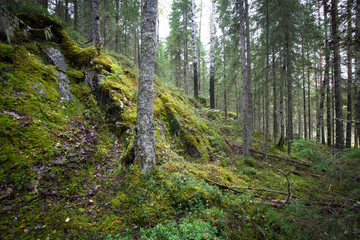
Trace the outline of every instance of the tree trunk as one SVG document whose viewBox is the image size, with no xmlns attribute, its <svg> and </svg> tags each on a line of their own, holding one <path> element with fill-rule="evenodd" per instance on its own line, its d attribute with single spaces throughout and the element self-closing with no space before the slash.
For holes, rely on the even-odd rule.
<svg viewBox="0 0 360 240">
<path fill-rule="evenodd" d="M 69 11 L 68 7 L 69 5 L 69 1 L 67 0 L 65 0 L 65 21 L 68 22 L 69 20 Z"/>
<path fill-rule="evenodd" d="M 306 102 L 306 88 L 305 71 L 305 66 L 304 49 L 304 44 L 302 44 L 302 73 L 303 91 L 303 100 L 304 116 L 303 114 L 304 120 L 304 138 L 307 139 L 308 137 L 308 130 L 307 119 Z"/>
<path fill-rule="evenodd" d="M 339 0 L 332 0 L 331 16 L 332 29 L 333 51 L 333 61 L 334 71 L 335 93 L 335 98 L 336 120 L 336 143 L 335 147 L 338 149 L 344 149 L 344 138 L 343 123 L 343 119 L 342 106 L 343 108 L 342 99 L 341 73 L 340 64 L 340 57 L 338 29 L 337 21 L 338 13 L 338 9 L 337 5 Z"/>
<path fill-rule="evenodd" d="M 105 0 L 104 3 L 105 12 L 104 25 L 104 46 L 106 46 L 108 41 L 109 29 L 109 18 L 110 20 L 109 13 L 109 0 Z"/>
<path fill-rule="evenodd" d="M 347 66 L 348 74 L 347 72 L 348 77 L 347 88 L 347 119 L 346 140 L 346 148 L 351 148 L 352 124 L 352 54 L 351 45 L 350 43 L 352 39 L 352 0 L 348 0 L 347 3 L 347 20 L 348 24 L 347 29 L 347 38 L 348 43 L 347 50 Z"/>
<path fill-rule="evenodd" d="M 95 19 L 93 10 L 94 8 L 94 1 L 96 0 L 90 0 L 90 6 L 89 10 L 90 8 L 89 15 L 89 40 L 92 42 L 94 42 L 95 36 L 94 31 Z"/>
<path fill-rule="evenodd" d="M 198 65 L 197 56 L 197 43 L 196 38 L 195 19 L 195 11 L 194 0 L 191 0 L 191 14 L 192 32 L 192 39 L 193 57 L 193 66 L 194 84 L 194 95 L 195 99 L 198 99 L 198 68 L 197 63 Z"/>
<path fill-rule="evenodd" d="M 285 139 L 284 135 L 285 133 L 285 129 L 284 118 L 285 120 L 284 111 L 284 87 L 285 83 L 284 79 L 285 67 L 284 65 L 281 69 L 281 73 L 280 94 L 280 103 L 279 108 L 280 126 L 280 137 L 276 146 L 279 148 L 282 148 L 284 144 Z"/>
<path fill-rule="evenodd" d="M 184 16 L 185 25 L 184 26 L 184 37 L 185 35 L 184 44 L 184 81 L 185 89 L 184 89 L 186 94 L 189 94 L 189 90 L 188 73 L 188 40 L 187 33 L 188 15 L 187 11 L 185 11 Z"/>
<path fill-rule="evenodd" d="M 115 35 L 115 50 L 118 54 L 120 52 L 119 50 L 120 38 L 119 40 L 120 36 L 120 28 L 119 23 L 120 25 L 119 18 L 119 10 L 120 12 L 119 0 L 115 0 L 115 7 L 116 11 L 115 16 L 115 23 L 116 27 L 115 25 L 116 30 Z"/>
<path fill-rule="evenodd" d="M 80 25 L 80 32 L 83 37 L 85 33 L 84 28 L 84 15 L 85 17 L 84 9 L 85 11 L 84 6 L 84 0 L 79 0 L 80 8 L 80 17 L 79 21 Z"/>
<path fill-rule="evenodd" d="M 201 86 L 202 88 L 201 79 L 201 48 L 201 31 L 202 15 L 202 0 L 201 0 L 200 5 L 200 11 L 199 28 L 199 33 L 198 37 L 199 41 L 199 44 L 197 48 L 198 54 L 198 67 L 199 71 L 198 72 L 199 77 L 198 75 L 199 84 L 198 86 L 199 90 L 199 94 L 201 94 Z M 204 80 L 204 77 L 203 78 Z"/>
<path fill-rule="evenodd" d="M 310 67 L 308 64 L 307 73 L 307 78 L 308 96 L 308 132 L 309 130 L 308 135 L 309 139 L 312 139 L 312 129 L 311 112 L 311 99 L 310 94 L 311 90 L 310 75 Z M 309 50 L 307 50 L 307 61 L 310 62 L 309 54 Z"/>
<path fill-rule="evenodd" d="M 249 121 L 247 108 L 248 96 L 248 92 L 246 72 L 246 44 L 245 21 L 245 17 L 244 2 L 245 1 L 242 0 L 238 1 L 240 14 L 240 24 L 239 28 L 240 34 L 240 45 L 241 51 L 240 55 L 241 61 L 241 69 L 242 91 L 242 120 L 243 128 L 242 132 L 243 142 L 243 155 L 247 157 L 248 155 L 249 157 L 249 144 L 248 137 L 249 139 L 248 131 L 249 133 L 248 124 Z"/>
<path fill-rule="evenodd" d="M 215 27 L 215 1 L 217 0 L 212 0 L 211 16 L 210 31 L 210 91 L 210 108 L 213 109 L 215 108 L 215 84 L 214 75 L 215 51 L 214 47 Z"/>
<path fill-rule="evenodd" d="M 94 25 L 94 33 L 93 44 L 99 47 L 101 46 L 101 42 L 100 25 L 100 17 L 99 10 L 100 0 L 93 0 L 93 7 L 92 11 L 93 11 L 92 17 L 95 19 L 93 19 Z"/>
<path fill-rule="evenodd" d="M 7 36 L 6 32 L 9 26 L 9 18 L 7 8 L 7 0 L 0 0 L 0 39 L 7 39 Z"/>
<path fill-rule="evenodd" d="M 288 154 L 290 154 L 291 150 L 291 142 L 293 138 L 293 116 L 292 95 L 292 86 L 291 65 L 291 60 L 290 54 L 291 52 L 289 42 L 289 37 L 287 32 L 285 37 L 286 45 L 286 70 L 287 90 L 287 124 L 286 131 L 288 150 Z"/>
<path fill-rule="evenodd" d="M 156 162 L 155 141 L 154 116 L 153 103 L 153 86 L 155 66 L 156 42 L 156 20 L 158 0 L 143 0 L 142 22 L 141 41 L 141 59 L 139 80 L 138 87 L 137 110 L 137 121 L 135 139 L 135 159 L 139 164 L 144 173 L 150 173 L 154 167 Z"/>
<path fill-rule="evenodd" d="M 356 74 L 355 87 L 356 91 L 355 98 L 355 115 L 356 131 L 357 139 L 358 139 L 357 143 L 360 143 L 360 3 L 358 0 L 356 3 L 356 23 L 355 52 L 355 60 L 356 60 L 355 64 L 356 64 L 355 68 Z"/>
<path fill-rule="evenodd" d="M 78 31 L 78 0 L 74 0 L 74 27 L 75 31 Z"/>
<path fill-rule="evenodd" d="M 331 116 L 330 95 L 330 51 L 329 47 L 328 30 L 328 17 L 327 17 L 329 10 L 327 4 L 327 0 L 323 0 L 324 12 L 325 43 L 325 62 L 324 83 L 324 90 L 326 93 L 326 115 L 327 135 L 327 145 L 330 146 L 332 145 L 332 137 L 331 120 Z"/>
<path fill-rule="evenodd" d="M 266 0 L 266 54 L 265 52 L 266 57 L 266 61 L 265 78 L 265 84 L 264 88 L 265 94 L 265 101 L 264 105 L 265 111 L 265 158 L 267 158 L 268 146 L 269 125 L 269 89 L 268 91 L 269 85 L 268 87 L 269 79 L 269 54 L 270 56 L 269 49 L 269 4 L 269 0 Z"/>
<path fill-rule="evenodd" d="M 245 15 L 246 29 L 247 57 L 247 74 L 246 78 L 247 84 L 246 83 L 247 91 L 247 103 L 248 123 L 248 141 L 249 147 L 252 147 L 253 141 L 252 135 L 253 125 L 253 112 L 252 95 L 251 88 L 252 90 L 251 83 L 251 54 L 250 49 L 251 45 L 250 40 L 250 36 L 249 15 L 249 9 L 248 0 L 245 0 Z"/>
<path fill-rule="evenodd" d="M 273 81 L 273 105 L 274 109 L 273 110 L 273 130 L 274 144 L 277 140 L 278 134 L 278 121 L 277 114 L 278 116 L 277 109 L 278 109 L 277 104 L 278 106 L 277 97 L 277 83 L 276 74 L 275 55 L 275 51 L 273 47 L 272 52 L 272 63 Z"/>
</svg>

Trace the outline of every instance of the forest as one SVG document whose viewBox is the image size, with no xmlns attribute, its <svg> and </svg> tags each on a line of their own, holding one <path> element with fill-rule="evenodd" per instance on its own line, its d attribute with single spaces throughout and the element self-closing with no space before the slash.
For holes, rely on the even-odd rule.
<svg viewBox="0 0 360 240">
<path fill-rule="evenodd" d="M 360 1 L 354 0 L 0 0 L 0 239 L 95 239 L 118 240 L 147 239 L 360 239 Z"/>
</svg>

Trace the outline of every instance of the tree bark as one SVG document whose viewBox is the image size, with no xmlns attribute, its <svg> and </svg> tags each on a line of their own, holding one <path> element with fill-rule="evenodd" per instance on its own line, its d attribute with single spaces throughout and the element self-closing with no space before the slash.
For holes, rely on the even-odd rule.
<svg viewBox="0 0 360 240">
<path fill-rule="evenodd" d="M 290 51 L 289 37 L 287 32 L 285 36 L 286 46 L 286 69 L 287 89 L 287 125 L 286 130 L 288 150 L 288 154 L 292 153 L 291 152 L 291 143 L 293 136 L 293 116 L 292 95 L 292 83 L 291 68 Z"/>
<path fill-rule="evenodd" d="M 65 20 L 67 23 L 69 19 L 68 15 L 69 17 L 69 11 L 68 7 L 69 5 L 69 1 L 67 0 L 65 0 Z"/>
<path fill-rule="evenodd" d="M 198 77 L 199 85 L 198 83 L 199 94 L 201 94 L 201 86 L 202 88 L 201 79 L 201 47 L 201 31 L 202 15 L 202 0 L 201 0 L 200 5 L 200 11 L 199 28 L 199 33 L 198 37 L 199 41 L 199 44 L 197 48 L 198 54 L 198 70 L 199 68 L 198 75 L 199 75 Z M 204 77 L 203 78 L 204 80 Z"/>
<path fill-rule="evenodd" d="M 101 46 L 101 42 L 100 25 L 100 17 L 99 10 L 100 0 L 93 0 L 93 15 L 92 15 L 94 19 L 93 18 L 94 26 L 94 33 L 93 44 L 99 47 Z"/>
<path fill-rule="evenodd" d="M 247 53 L 247 75 L 246 79 L 247 83 L 246 85 L 247 89 L 247 102 L 248 122 L 248 141 L 249 147 L 252 147 L 253 141 L 252 135 L 253 125 L 253 112 L 252 95 L 251 88 L 252 90 L 251 83 L 251 54 L 250 45 L 251 47 L 250 39 L 250 35 L 249 14 L 249 7 L 248 0 L 245 0 L 245 13 L 246 33 Z"/>
<path fill-rule="evenodd" d="M 94 13 L 94 1 L 96 0 L 90 0 L 90 6 L 89 10 L 90 8 L 89 15 L 89 40 L 92 42 L 94 42 L 95 38 L 94 29 L 95 22 Z"/>
<path fill-rule="evenodd" d="M 184 85 L 185 89 L 184 89 L 186 94 L 189 94 L 189 89 L 188 72 L 188 39 L 187 35 L 188 21 L 188 13 L 185 9 L 184 16 L 184 36 L 185 36 L 184 43 Z"/>
<path fill-rule="evenodd" d="M 334 72 L 335 94 L 335 98 L 336 120 L 336 142 L 335 147 L 338 149 L 344 149 L 344 138 L 343 123 L 343 119 L 342 106 L 343 108 L 342 99 L 341 73 L 340 63 L 339 37 L 337 20 L 338 14 L 338 0 L 332 0 L 331 15 L 332 16 L 331 21 L 332 29 L 333 51 L 333 60 Z"/>
<path fill-rule="evenodd" d="M 278 117 L 277 108 L 278 110 L 277 93 L 277 86 L 276 71 L 276 67 L 275 62 L 276 64 L 275 57 L 275 50 L 273 47 L 272 52 L 272 64 L 273 82 L 273 98 L 274 96 L 273 103 L 274 108 L 273 111 L 273 130 L 274 144 L 277 140 L 278 136 L 278 120 L 277 115 Z"/>
<path fill-rule="evenodd" d="M 308 130 L 308 135 L 309 139 L 312 139 L 312 129 L 311 112 L 311 99 L 310 94 L 311 90 L 310 77 L 310 67 L 308 64 L 307 69 L 307 81 L 308 93 L 307 91 L 308 97 Z M 307 50 L 307 60 L 310 64 L 309 51 L 309 50 Z"/>
<path fill-rule="evenodd" d="M 104 22 L 104 45 L 105 47 L 108 41 L 109 29 L 109 21 L 110 17 L 109 16 L 109 0 L 104 0 L 105 15 Z"/>
<path fill-rule="evenodd" d="M 304 44 L 302 39 L 302 73 L 303 92 L 303 100 L 304 116 L 303 114 L 304 122 L 304 138 L 307 139 L 308 137 L 307 113 L 306 108 L 306 88 L 305 71 L 305 66 L 304 49 Z"/>
<path fill-rule="evenodd" d="M 84 0 L 79 0 L 80 10 L 80 20 L 79 18 L 80 32 L 83 37 L 85 33 L 84 28 L 84 18 L 85 14 L 84 9 L 85 11 L 84 6 Z"/>
<path fill-rule="evenodd" d="M 210 108 L 213 109 L 215 108 L 215 84 L 214 75 L 215 51 L 214 47 L 215 27 L 215 1 L 217 0 L 212 0 L 211 14 L 210 33 L 210 91 Z"/>
<path fill-rule="evenodd" d="M 265 52 L 266 57 L 266 61 L 265 78 L 265 84 L 264 88 L 265 94 L 265 101 L 264 105 L 265 109 L 265 158 L 267 158 L 268 146 L 269 125 L 269 89 L 268 91 L 269 85 L 268 87 L 269 79 L 269 54 L 270 56 L 269 49 L 269 0 L 266 0 L 266 54 Z"/>
<path fill-rule="evenodd" d="M 347 73 L 348 77 L 347 86 L 347 120 L 346 139 L 346 148 L 351 148 L 352 124 L 352 71 L 352 51 L 350 41 L 351 43 L 352 37 L 352 0 L 348 0 L 347 3 L 347 20 L 348 24 L 347 29 L 347 39 L 348 43 L 347 50 Z"/>
<path fill-rule="evenodd" d="M 0 0 L 0 39 L 6 39 L 7 37 L 7 36 L 6 32 L 9 26 L 9 18 L 7 8 L 7 0 Z"/>
<path fill-rule="evenodd" d="M 240 42 L 241 52 L 240 56 L 241 60 L 241 68 L 242 90 L 242 118 L 243 128 L 242 132 L 243 142 L 243 154 L 245 157 L 249 156 L 249 122 L 250 120 L 248 114 L 248 108 L 247 110 L 248 104 L 248 88 L 247 83 L 248 85 L 246 73 L 247 69 L 246 56 L 246 32 L 245 28 L 246 16 L 244 6 L 244 2 L 245 1 L 242 0 L 238 1 L 239 6 L 240 18 L 240 24 L 239 28 L 240 34 Z"/>
<path fill-rule="evenodd" d="M 74 27 L 75 31 L 78 31 L 78 0 L 74 0 Z"/>
<path fill-rule="evenodd" d="M 357 143 L 360 143 L 360 3 L 358 0 L 356 3 L 356 22 L 355 49 L 355 56 L 356 72 L 355 87 L 356 91 L 355 98 L 355 115 L 356 131 L 357 139 L 358 139 Z"/>
<path fill-rule="evenodd" d="M 119 10 L 120 12 L 119 0 L 115 0 L 115 7 L 116 11 L 115 16 L 115 23 L 116 27 L 115 25 L 116 30 L 115 35 L 115 50 L 118 54 L 120 51 L 119 52 L 119 47 L 120 41 L 119 43 L 120 33 L 120 28 L 119 23 L 120 25 L 119 18 Z"/>
<path fill-rule="evenodd" d="M 196 38 L 195 19 L 195 11 L 194 0 L 191 0 L 191 15 L 192 33 L 192 39 L 193 57 L 193 66 L 194 84 L 194 95 L 195 99 L 198 99 L 198 68 L 197 63 L 198 65 L 197 56 L 197 43 Z"/>
<path fill-rule="evenodd" d="M 142 22 L 141 41 L 141 59 L 139 80 L 138 87 L 137 110 L 137 122 L 135 138 L 135 159 L 139 164 L 144 173 L 150 173 L 154 167 L 156 162 L 155 141 L 154 116 L 153 103 L 153 86 L 155 67 L 156 41 L 156 20 L 158 0 L 143 0 Z"/>
</svg>

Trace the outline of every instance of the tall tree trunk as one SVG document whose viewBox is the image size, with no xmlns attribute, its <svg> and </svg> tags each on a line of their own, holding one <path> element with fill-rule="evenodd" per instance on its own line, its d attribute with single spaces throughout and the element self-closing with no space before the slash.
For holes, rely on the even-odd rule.
<svg viewBox="0 0 360 240">
<path fill-rule="evenodd" d="M 269 49 L 269 4 L 269 0 L 266 0 L 266 54 L 265 52 L 266 57 L 266 61 L 265 78 L 265 84 L 264 88 L 265 94 L 265 101 L 264 105 L 265 111 L 265 158 L 267 158 L 268 146 L 269 125 L 269 85 L 268 87 L 269 79 L 269 54 L 270 56 Z"/>
<path fill-rule="evenodd" d="M 94 32 L 95 20 L 93 9 L 94 7 L 94 1 L 96 0 L 90 0 L 90 6 L 89 10 L 90 8 L 89 15 L 89 40 L 93 42 L 94 42 L 95 36 Z"/>
<path fill-rule="evenodd" d="M 242 90 L 242 116 L 243 122 L 242 120 L 243 128 L 242 132 L 243 140 L 243 154 L 245 157 L 249 156 L 249 123 L 250 119 L 249 119 L 247 106 L 248 98 L 248 91 L 246 71 L 247 71 L 246 66 L 247 68 L 246 59 L 246 39 L 245 24 L 246 18 L 244 6 L 244 2 L 245 1 L 242 0 L 238 1 L 240 14 L 240 25 L 239 29 L 240 33 L 240 42 L 241 52 L 240 56 L 241 60 L 241 68 Z"/>
<path fill-rule="evenodd" d="M 115 50 L 118 54 L 120 52 L 119 48 L 120 40 L 120 28 L 119 15 L 120 7 L 119 0 L 115 0 L 115 11 L 116 9 L 115 18 L 115 46 Z"/>
<path fill-rule="evenodd" d="M 75 31 L 78 31 L 78 0 L 74 0 L 74 27 Z"/>
<path fill-rule="evenodd" d="M 100 0 L 93 0 L 93 10 L 92 8 L 93 13 L 92 15 L 94 19 L 93 21 L 94 23 L 94 35 L 93 44 L 99 47 L 101 46 L 101 42 L 100 25 L 100 15 L 99 10 Z"/>
<path fill-rule="evenodd" d="M 342 106 L 343 108 L 342 99 L 342 89 L 341 78 L 339 42 L 338 37 L 339 37 L 337 21 L 338 13 L 338 0 L 332 0 L 331 16 L 332 28 L 333 52 L 334 77 L 335 87 L 335 98 L 336 120 L 336 143 L 335 147 L 338 149 L 344 149 L 344 138 L 343 123 L 343 119 Z"/>
<path fill-rule="evenodd" d="M 210 33 L 210 91 L 210 108 L 213 109 L 215 108 L 215 84 L 214 73 L 215 53 L 214 44 L 215 38 L 214 40 L 215 34 L 215 1 L 217 0 L 212 0 L 211 14 Z"/>
<path fill-rule="evenodd" d="M 325 144 L 325 140 L 323 136 L 322 127 L 323 119 L 321 119 L 323 114 L 322 109 L 320 109 L 321 94 L 323 87 L 322 89 L 323 81 L 323 72 L 322 53 L 322 48 L 320 48 L 319 51 L 319 70 L 320 68 L 319 75 L 319 85 L 320 91 L 318 91 L 318 84 L 316 84 L 316 116 L 317 120 L 316 131 L 317 135 L 316 136 L 318 142 L 319 142 L 323 140 L 323 144 Z M 318 13 L 318 26 L 321 26 L 321 16 L 320 12 L 321 6 L 321 0 L 318 0 L 318 9 L 317 7 Z"/>
<path fill-rule="evenodd" d="M 184 16 L 185 25 L 184 26 L 184 33 L 185 37 L 184 41 L 184 81 L 185 89 L 184 89 L 186 94 L 189 94 L 189 89 L 188 72 L 188 39 L 187 35 L 188 21 L 188 15 L 187 11 L 185 11 Z"/>
<path fill-rule="evenodd" d="M 200 5 L 200 11 L 199 28 L 199 33 L 198 37 L 199 41 L 198 42 L 199 44 L 197 48 L 198 54 L 198 59 L 199 59 L 198 63 L 198 67 L 199 71 L 198 72 L 199 77 L 198 75 L 199 84 L 199 94 L 201 94 L 201 85 L 202 87 L 201 80 L 201 73 L 200 75 L 201 69 L 201 38 L 201 31 L 202 15 L 202 0 L 201 0 Z M 205 78 L 203 77 L 202 77 L 203 79 Z"/>
<path fill-rule="evenodd" d="M 285 133 L 285 129 L 284 118 L 285 120 L 284 111 L 284 90 L 285 80 L 284 82 L 285 76 L 285 67 L 284 64 L 281 68 L 280 73 L 281 74 L 280 81 L 281 79 L 280 88 L 280 101 L 279 108 L 280 126 L 280 137 L 277 144 L 275 145 L 279 148 L 282 148 L 284 144 L 285 140 L 285 136 L 284 138 Z M 282 55 L 281 52 L 280 55 Z"/>
<path fill-rule="evenodd" d="M 277 115 L 278 117 L 277 108 L 278 110 L 277 93 L 277 85 L 276 72 L 275 51 L 273 47 L 272 52 L 272 64 L 273 82 L 273 108 L 274 106 L 273 113 L 273 130 L 274 144 L 277 140 L 278 136 L 278 120 Z"/>
<path fill-rule="evenodd" d="M 192 39 L 193 57 L 193 66 L 194 84 L 194 96 L 197 100 L 198 98 L 198 72 L 197 49 L 196 33 L 195 24 L 195 11 L 194 0 L 191 0 L 191 14 L 192 32 Z"/>
<path fill-rule="evenodd" d="M 7 34 L 6 32 L 9 26 L 9 19 L 7 7 L 7 0 L 0 0 L 0 39 L 7 39 Z"/>
<path fill-rule="evenodd" d="M 355 112 L 356 134 L 358 139 L 357 143 L 360 143 L 360 3 L 358 0 L 356 3 L 356 27 L 355 48 L 355 54 L 356 74 L 355 87 L 356 91 L 355 98 Z"/>
<path fill-rule="evenodd" d="M 306 87 L 305 70 L 305 66 L 304 49 L 304 44 L 302 44 L 302 73 L 303 91 L 303 103 L 304 113 L 303 118 L 304 116 L 304 138 L 307 139 L 308 137 L 307 113 L 306 108 Z"/>
<path fill-rule="evenodd" d="M 330 90 L 330 49 L 328 35 L 328 14 L 329 10 L 327 4 L 328 0 L 323 0 L 324 11 L 325 43 L 325 62 L 324 83 L 324 90 L 326 93 L 326 114 L 327 136 L 327 145 L 330 146 L 332 145 L 332 132 L 331 119 Z"/>
<path fill-rule="evenodd" d="M 347 50 L 347 68 L 348 74 L 347 72 L 348 77 L 347 88 L 347 119 L 346 140 L 346 148 L 351 148 L 352 124 L 352 71 L 352 54 L 351 43 L 350 43 L 352 39 L 352 0 L 348 0 L 347 3 L 347 20 L 348 24 L 347 33 L 347 39 L 348 43 Z"/>
<path fill-rule="evenodd" d="M 312 139 L 312 129 L 311 112 L 311 99 L 310 94 L 311 90 L 310 75 L 310 67 L 308 64 L 307 69 L 307 77 L 308 83 L 307 81 L 308 93 L 308 112 L 308 131 L 309 131 L 308 135 L 309 139 Z M 310 64 L 309 51 L 309 50 L 307 50 L 307 60 Z"/>
<path fill-rule="evenodd" d="M 156 162 L 155 141 L 154 116 L 153 103 L 153 86 L 155 67 L 156 41 L 156 19 L 158 0 L 143 0 L 142 23 L 141 44 L 141 59 L 139 80 L 138 87 L 137 110 L 137 121 L 135 139 L 135 158 L 144 173 L 150 173 L 154 167 Z"/>
<path fill-rule="evenodd" d="M 85 14 L 84 10 L 85 12 L 84 5 L 84 0 L 79 0 L 80 8 L 80 17 L 79 21 L 80 25 L 80 32 L 83 37 L 84 37 L 85 31 L 84 26 L 85 28 L 84 23 L 84 18 Z"/>
<path fill-rule="evenodd" d="M 253 125 L 253 112 L 252 95 L 251 88 L 252 90 L 251 83 L 251 54 L 250 49 L 251 45 L 250 40 L 250 35 L 249 14 L 249 7 L 248 0 L 245 0 L 245 16 L 246 30 L 247 56 L 247 74 L 246 79 L 247 85 L 246 83 L 247 91 L 247 104 L 248 124 L 248 141 L 249 147 L 252 147 L 253 141 L 252 135 Z"/>
<path fill-rule="evenodd" d="M 109 13 L 109 0 L 104 0 L 105 15 L 104 22 L 104 46 L 106 46 L 108 41 L 109 29 L 109 18 L 110 20 Z"/>
<path fill-rule="evenodd" d="M 291 53 L 289 42 L 289 37 L 287 32 L 285 38 L 286 43 L 285 48 L 286 46 L 286 70 L 287 90 L 287 124 L 286 131 L 288 150 L 288 154 L 290 154 L 291 150 L 291 144 L 293 137 L 293 116 L 292 95 L 292 83 L 291 68 L 291 64 L 290 51 Z"/>
<path fill-rule="evenodd" d="M 48 10 L 48 0 L 42 0 L 41 3 L 42 8 L 45 8 L 43 9 Z"/>
<path fill-rule="evenodd" d="M 69 20 L 69 11 L 68 7 L 69 5 L 69 1 L 67 0 L 65 0 L 65 21 L 68 22 Z"/>
</svg>

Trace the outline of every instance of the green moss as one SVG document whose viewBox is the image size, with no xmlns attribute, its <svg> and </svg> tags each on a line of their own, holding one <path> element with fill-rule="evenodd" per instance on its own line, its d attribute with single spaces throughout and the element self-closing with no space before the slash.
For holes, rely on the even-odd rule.
<svg viewBox="0 0 360 240">
<path fill-rule="evenodd" d="M 70 80 L 75 83 L 79 83 L 84 77 L 84 76 L 83 72 L 82 72 L 70 67 L 68 67 L 68 69 L 67 74 Z"/>
<path fill-rule="evenodd" d="M 0 61 L 8 62 L 12 62 L 13 59 L 15 55 L 15 51 L 12 46 L 6 44 L 0 43 Z"/>
</svg>

